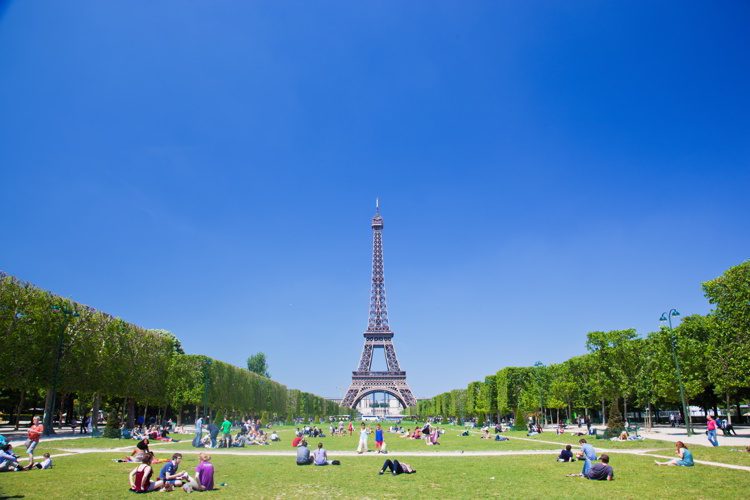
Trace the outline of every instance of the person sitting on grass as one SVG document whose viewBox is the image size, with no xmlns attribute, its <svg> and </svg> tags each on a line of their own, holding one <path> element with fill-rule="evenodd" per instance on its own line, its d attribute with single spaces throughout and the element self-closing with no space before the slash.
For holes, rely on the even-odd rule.
<svg viewBox="0 0 750 500">
<path fill-rule="evenodd" d="M 44 453 L 42 462 L 38 462 L 36 463 L 32 466 L 29 468 L 44 469 L 51 469 L 53 465 L 52 460 L 49 453 Z"/>
<path fill-rule="evenodd" d="M 675 453 L 678 455 L 679 459 L 676 458 L 665 462 L 654 461 L 656 465 L 679 466 L 691 467 L 695 465 L 694 464 L 692 453 L 682 441 L 677 441 L 675 444 Z"/>
<path fill-rule="evenodd" d="M 149 492 L 161 487 L 164 484 L 160 481 L 156 482 L 151 480 L 153 473 L 151 465 L 153 458 L 153 453 L 147 452 L 144 457 L 142 463 L 132 470 L 129 476 L 130 490 L 137 493 L 144 493 Z"/>
<path fill-rule="evenodd" d="M 557 459 L 558 462 L 571 462 L 575 461 L 574 455 L 573 454 L 571 450 L 572 446 L 568 444 L 560 453 Z"/>
<path fill-rule="evenodd" d="M 313 459 L 307 446 L 307 442 L 303 439 L 297 448 L 296 465 L 308 465 L 313 463 Z"/>
<path fill-rule="evenodd" d="M 592 445 L 587 443 L 586 439 L 581 438 L 579 442 L 582 446 L 577 454 L 577 458 L 584 461 L 584 462 L 581 474 L 585 476 L 591 468 L 591 462 L 597 460 L 596 453 Z"/>
<path fill-rule="evenodd" d="M 460 434 L 458 435 L 461 437 L 467 437 L 471 434 L 470 433 L 468 429 L 466 429 Z"/>
<path fill-rule="evenodd" d="M 398 460 L 394 460 L 386 459 L 382 467 L 379 472 L 379 475 L 383 475 L 386 469 L 390 469 L 392 475 L 407 474 L 412 474 L 418 472 L 412 467 L 408 463 L 399 462 Z"/>
<path fill-rule="evenodd" d="M 175 453 L 170 461 L 169 461 L 161 468 L 159 476 L 160 480 L 163 484 L 163 486 L 169 490 L 173 489 L 173 487 L 180 487 L 185 483 L 190 481 L 191 479 L 187 472 L 178 473 L 177 471 L 182 459 L 182 455 L 179 453 Z M 170 484 L 172 488 L 169 487 Z"/>
<path fill-rule="evenodd" d="M 340 465 L 340 462 L 337 460 L 327 460 L 327 451 L 323 447 L 323 442 L 317 444 L 317 449 L 313 453 L 314 465 L 318 466 L 333 465 Z"/>
<path fill-rule="evenodd" d="M 427 445 L 440 445 L 439 438 L 440 432 L 438 428 L 434 428 L 431 432 L 428 439 L 427 440 Z"/>
<path fill-rule="evenodd" d="M 295 436 L 291 443 L 292 447 L 296 447 L 300 446 L 301 442 L 303 441 L 302 434 L 298 432 Z"/>
<path fill-rule="evenodd" d="M 190 488 L 189 489 L 193 491 L 208 491 L 214 489 L 214 467 L 211 461 L 211 456 L 204 452 L 199 453 L 199 464 L 195 470 L 196 476 L 189 483 Z"/>
<path fill-rule="evenodd" d="M 609 481 L 614 480 L 614 475 L 613 468 L 609 464 L 609 456 L 606 454 L 602 454 L 600 458 L 600 463 L 593 465 L 585 476 L 588 480 L 605 480 Z"/>
<path fill-rule="evenodd" d="M 490 433 L 488 428 L 483 428 L 482 431 L 482 435 L 481 433 L 480 439 L 491 439 Z"/>
<path fill-rule="evenodd" d="M 0 472 L 18 471 L 22 471 L 25 469 L 18 463 L 19 457 L 14 454 L 12 450 L 13 448 L 10 443 L 6 443 L 0 450 Z"/>
</svg>

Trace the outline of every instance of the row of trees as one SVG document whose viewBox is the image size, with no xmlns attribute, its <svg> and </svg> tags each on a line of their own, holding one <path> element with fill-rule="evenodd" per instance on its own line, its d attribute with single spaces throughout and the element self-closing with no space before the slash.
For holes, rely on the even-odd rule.
<svg viewBox="0 0 750 500">
<path fill-rule="evenodd" d="M 25 402 L 44 394 L 46 412 L 50 415 L 55 403 L 69 398 L 71 394 L 92 403 L 83 405 L 98 412 L 100 404 L 110 408 L 121 408 L 131 425 L 136 405 L 162 408 L 165 415 L 170 407 L 179 420 L 188 406 L 196 411 L 202 405 L 229 415 L 275 415 L 279 418 L 310 417 L 346 413 L 337 405 L 318 396 L 292 389 L 260 375 L 208 357 L 186 354 L 177 338 L 166 330 L 148 330 L 31 285 L 0 272 L 0 366 L 5 367 L 5 375 L 0 380 L 0 392 L 12 392 L 18 400 L 17 413 L 23 411 Z"/>
<path fill-rule="evenodd" d="M 538 362 L 534 367 L 506 367 L 480 381 L 472 382 L 464 389 L 453 390 L 418 403 L 417 414 L 470 418 L 491 419 L 514 415 L 521 426 L 531 414 L 552 415 L 559 419 L 561 413 L 568 418 L 597 409 L 604 421 L 610 413 L 613 419 L 634 409 L 677 408 L 680 402 L 679 387 L 675 364 L 675 356 L 680 364 L 685 395 L 688 404 L 717 412 L 719 407 L 736 410 L 735 415 L 741 415 L 740 402 L 750 399 L 750 260 L 726 271 L 722 276 L 702 284 L 704 293 L 715 309 L 707 316 L 689 315 L 672 331 L 666 326 L 641 338 L 634 329 L 590 332 L 586 344 L 588 353 L 559 363 L 546 366 Z"/>
</svg>

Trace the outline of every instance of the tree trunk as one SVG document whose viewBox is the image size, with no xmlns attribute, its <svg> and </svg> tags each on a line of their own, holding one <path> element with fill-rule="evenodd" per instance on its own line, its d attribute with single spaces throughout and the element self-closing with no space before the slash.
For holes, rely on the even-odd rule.
<svg viewBox="0 0 750 500">
<path fill-rule="evenodd" d="M 181 405 L 177 408 L 176 425 L 177 426 L 182 426 L 182 405 Z"/>
<path fill-rule="evenodd" d="M 601 400 L 602 408 L 602 425 L 606 425 L 606 419 L 605 404 L 605 400 L 603 399 Z"/>
<path fill-rule="evenodd" d="M 726 395 L 726 414 L 728 422 L 728 424 L 732 425 L 732 420 L 730 404 L 730 397 L 728 393 Z"/>
<path fill-rule="evenodd" d="M 100 407 L 100 393 L 96 392 L 93 398 L 91 419 L 92 435 L 96 437 L 98 430 L 98 418 Z"/>
<path fill-rule="evenodd" d="M 61 431 L 63 427 L 63 420 L 62 415 L 63 411 L 63 407 L 65 403 L 68 394 L 64 394 L 64 393 L 60 395 L 60 399 L 58 404 L 56 405 L 57 407 L 58 419 L 58 427 Z M 69 414 L 68 417 L 69 419 Z"/>
<path fill-rule="evenodd" d="M 627 398 L 625 397 L 623 397 L 624 409 L 623 416 L 623 420 L 627 422 L 628 421 L 627 412 Z"/>
<path fill-rule="evenodd" d="M 148 408 L 148 403 L 146 403 L 144 407 L 144 415 L 143 413 L 144 426 L 145 428 L 148 424 L 147 414 Z"/>
<path fill-rule="evenodd" d="M 16 411 L 15 418 L 15 423 L 14 430 L 18 431 L 20 423 L 20 417 L 25 401 L 25 390 L 21 390 L 19 401 Z"/>
<path fill-rule="evenodd" d="M 48 387 L 46 391 L 45 401 L 44 418 L 45 422 L 44 423 L 45 428 L 44 429 L 45 435 L 55 434 L 53 422 L 54 422 L 54 411 L 53 407 L 55 396 L 52 388 Z"/>
<path fill-rule="evenodd" d="M 127 408 L 126 423 L 127 428 L 130 429 L 134 428 L 135 420 L 135 402 L 133 398 L 127 398 L 126 404 Z"/>
</svg>

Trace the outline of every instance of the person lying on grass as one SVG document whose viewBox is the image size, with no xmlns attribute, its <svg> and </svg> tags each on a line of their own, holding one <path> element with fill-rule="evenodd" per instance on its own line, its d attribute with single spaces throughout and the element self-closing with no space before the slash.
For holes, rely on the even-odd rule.
<svg viewBox="0 0 750 500">
<path fill-rule="evenodd" d="M 386 469 L 390 469 L 392 475 L 407 474 L 412 474 L 418 472 L 413 467 L 406 463 L 400 462 L 397 460 L 393 460 L 387 459 L 380 470 L 378 475 L 383 475 Z"/>
<path fill-rule="evenodd" d="M 690 467 L 694 466 L 694 463 L 692 453 L 682 441 L 678 441 L 674 444 L 676 449 L 675 452 L 679 458 L 674 459 L 664 462 L 655 461 L 655 465 L 680 466 Z"/>
<path fill-rule="evenodd" d="M 137 443 L 136 447 L 133 451 L 130 456 L 125 457 L 122 459 L 115 459 L 112 461 L 123 463 L 143 463 L 144 458 L 147 453 L 151 452 L 149 447 L 150 443 L 149 438 L 144 438 Z M 164 459 L 157 459 L 152 456 L 152 464 L 156 464 L 161 463 L 167 461 Z"/>
</svg>

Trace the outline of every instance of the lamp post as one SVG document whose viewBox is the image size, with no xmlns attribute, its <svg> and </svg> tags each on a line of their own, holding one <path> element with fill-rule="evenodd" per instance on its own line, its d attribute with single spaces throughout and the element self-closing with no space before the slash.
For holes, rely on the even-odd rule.
<svg viewBox="0 0 750 500">
<path fill-rule="evenodd" d="M 672 308 L 667 312 L 661 314 L 660 321 L 663 322 L 667 322 L 670 334 L 670 339 L 672 354 L 675 365 L 677 378 L 685 423 L 687 435 L 689 436 L 693 434 L 690 422 L 690 415 L 689 415 L 684 392 L 684 388 L 679 361 L 676 351 L 676 339 L 674 335 L 671 318 L 679 316 L 680 314 L 676 309 Z"/>
<path fill-rule="evenodd" d="M 65 317 L 62 323 L 58 334 L 56 354 L 49 407 L 45 408 L 45 412 L 43 421 L 44 429 L 43 433 L 46 437 L 54 433 L 53 424 L 56 401 L 56 394 L 58 382 L 60 365 L 62 354 L 65 333 L 72 318 L 79 316 L 79 313 L 72 309 L 63 306 L 55 305 L 52 308 L 53 312 L 58 312 L 64 315 Z"/>
<path fill-rule="evenodd" d="M 542 387 L 542 372 L 544 368 L 544 364 L 540 361 L 537 361 L 534 365 L 536 374 L 537 382 L 539 389 L 540 409 L 543 425 L 546 425 L 546 415 L 544 411 L 544 405 Z"/>
</svg>

